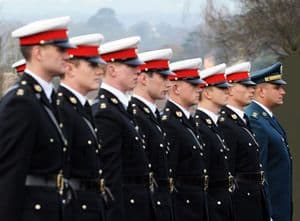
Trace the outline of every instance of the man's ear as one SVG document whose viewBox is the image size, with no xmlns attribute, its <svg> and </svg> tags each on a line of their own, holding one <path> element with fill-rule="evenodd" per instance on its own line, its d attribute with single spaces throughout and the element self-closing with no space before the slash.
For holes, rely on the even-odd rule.
<svg viewBox="0 0 300 221">
<path fill-rule="evenodd" d="M 34 45 L 33 47 L 32 45 L 32 50 L 31 54 L 32 53 L 31 57 L 40 61 L 42 57 L 42 51 L 40 46 L 38 45 Z"/>
<path fill-rule="evenodd" d="M 147 74 L 143 72 L 141 72 L 138 77 L 138 82 L 145 86 L 148 84 L 148 79 L 149 81 Z"/>
<path fill-rule="evenodd" d="M 106 74 L 112 77 L 115 77 L 116 75 L 116 65 L 115 65 L 111 63 L 107 63 L 106 70 Z"/>
</svg>

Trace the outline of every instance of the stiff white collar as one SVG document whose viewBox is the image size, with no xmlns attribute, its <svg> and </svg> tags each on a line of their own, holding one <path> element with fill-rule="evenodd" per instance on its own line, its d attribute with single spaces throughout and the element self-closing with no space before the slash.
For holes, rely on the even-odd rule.
<svg viewBox="0 0 300 221">
<path fill-rule="evenodd" d="M 64 87 L 73 93 L 78 99 L 82 105 L 83 106 L 84 106 L 87 100 L 87 98 L 80 93 L 75 90 L 67 85 L 63 83 L 59 84 Z"/>
<path fill-rule="evenodd" d="M 255 100 L 252 101 L 254 102 L 263 108 L 270 116 L 271 117 L 273 117 L 273 114 L 267 107 Z"/>
<path fill-rule="evenodd" d="M 197 109 L 203 112 L 209 116 L 213 121 L 215 124 L 216 125 L 217 125 L 218 117 L 219 119 L 219 114 L 215 114 L 215 113 L 205 108 L 201 107 L 197 107 Z"/>
<path fill-rule="evenodd" d="M 244 117 L 245 112 L 231 105 L 226 105 L 226 106 L 237 114 L 240 118 L 241 119 L 246 123 L 246 121 Z"/>
<path fill-rule="evenodd" d="M 157 110 L 157 107 L 154 103 L 150 102 L 144 98 L 138 95 L 135 94 L 132 96 L 138 99 L 144 103 L 144 104 L 148 106 L 154 115 L 155 115 L 155 111 Z"/>
<path fill-rule="evenodd" d="M 169 99 L 169 101 L 176 105 L 179 109 L 180 108 L 185 115 L 187 119 L 189 119 L 191 114 L 190 113 L 190 112 L 180 105 L 171 99 Z"/>
<path fill-rule="evenodd" d="M 104 82 L 102 83 L 100 88 L 102 88 L 109 91 L 110 92 L 116 96 L 120 101 L 123 105 L 125 109 L 127 109 L 129 101 L 129 99 L 127 95 L 121 91 L 115 88 Z"/>
</svg>

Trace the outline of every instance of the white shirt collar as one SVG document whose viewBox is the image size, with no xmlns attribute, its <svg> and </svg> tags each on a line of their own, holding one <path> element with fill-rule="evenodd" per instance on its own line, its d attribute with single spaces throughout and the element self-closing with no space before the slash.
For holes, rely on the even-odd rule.
<svg viewBox="0 0 300 221">
<path fill-rule="evenodd" d="M 273 117 L 273 114 L 267 107 L 255 100 L 252 101 L 254 102 L 264 109 L 270 116 L 271 117 Z"/>
<path fill-rule="evenodd" d="M 138 95 L 135 94 L 132 96 L 138 99 L 148 106 L 154 115 L 155 115 L 155 111 L 157 110 L 156 104 L 150 102 L 144 98 Z"/>
<path fill-rule="evenodd" d="M 51 103 L 51 96 L 52 92 L 54 89 L 52 82 L 48 82 L 44 80 L 34 73 L 28 69 L 25 69 L 24 73 L 25 72 L 29 75 L 33 77 L 41 86 L 42 87 L 44 92 L 45 92 L 46 96 L 49 100 Z"/>
<path fill-rule="evenodd" d="M 83 106 L 84 106 L 87 100 L 87 98 L 80 93 L 75 90 L 67 85 L 63 83 L 59 84 L 64 87 L 70 91 L 75 95 L 82 105 Z"/>
<path fill-rule="evenodd" d="M 226 106 L 236 113 L 246 124 L 246 121 L 244 117 L 245 112 L 231 105 L 226 105 Z"/>
<path fill-rule="evenodd" d="M 190 112 L 180 105 L 171 99 L 169 99 L 169 101 L 176 105 L 179 109 L 180 108 L 185 115 L 187 119 L 189 119 L 191 114 L 190 113 Z"/>
<path fill-rule="evenodd" d="M 110 92 L 116 96 L 120 101 L 123 105 L 125 109 L 127 109 L 129 101 L 129 99 L 127 95 L 121 91 L 109 85 L 104 82 L 102 83 L 100 88 L 102 88 L 109 91 Z"/>
<path fill-rule="evenodd" d="M 197 107 L 197 109 L 203 112 L 209 116 L 213 121 L 217 126 L 218 117 L 219 119 L 219 114 L 215 114 L 215 113 L 207 109 L 201 107 Z"/>
</svg>

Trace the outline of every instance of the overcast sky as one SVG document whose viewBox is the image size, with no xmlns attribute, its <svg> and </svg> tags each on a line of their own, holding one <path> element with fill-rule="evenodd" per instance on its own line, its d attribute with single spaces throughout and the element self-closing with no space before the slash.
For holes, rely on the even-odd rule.
<svg viewBox="0 0 300 221">
<path fill-rule="evenodd" d="M 201 16 L 201 11 L 205 4 L 206 0 L 55 0 L 0 0 L 0 18 L 17 20 L 26 22 L 38 19 L 59 16 L 70 15 L 74 21 L 82 21 L 88 19 L 91 15 L 95 14 L 98 9 L 102 7 L 109 7 L 114 9 L 119 19 L 128 24 L 132 24 L 136 20 L 141 20 L 143 19 L 155 21 L 159 19 L 164 20 L 170 23 L 185 23 L 190 21 L 194 21 L 194 17 L 198 17 Z"/>
</svg>

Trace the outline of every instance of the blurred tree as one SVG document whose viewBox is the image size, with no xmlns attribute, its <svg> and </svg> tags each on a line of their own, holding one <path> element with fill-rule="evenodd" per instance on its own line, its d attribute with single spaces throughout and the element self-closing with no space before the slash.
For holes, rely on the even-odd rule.
<svg viewBox="0 0 300 221">
<path fill-rule="evenodd" d="M 87 22 L 87 26 L 88 26 L 94 31 L 103 33 L 106 39 L 113 40 L 123 37 L 126 32 L 125 28 L 122 23 L 118 20 L 116 14 L 114 10 L 110 8 L 100 8 L 95 15 L 91 16 L 88 20 Z"/>
<path fill-rule="evenodd" d="M 274 55 L 275 59 L 281 59 L 290 55 L 300 55 L 300 0 L 232 0 L 236 7 L 234 11 L 230 11 L 227 7 L 218 8 L 213 0 L 207 0 L 207 6 L 205 12 L 206 23 L 210 29 L 209 35 L 212 43 L 219 47 L 223 48 L 229 61 L 238 60 L 242 58 L 247 59 L 253 58 L 261 55 L 261 53 Z"/>
</svg>

